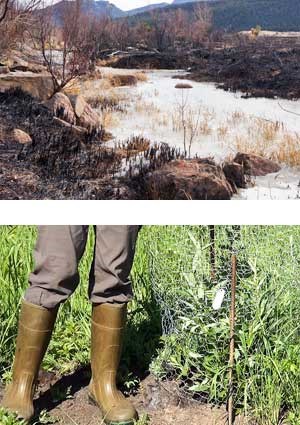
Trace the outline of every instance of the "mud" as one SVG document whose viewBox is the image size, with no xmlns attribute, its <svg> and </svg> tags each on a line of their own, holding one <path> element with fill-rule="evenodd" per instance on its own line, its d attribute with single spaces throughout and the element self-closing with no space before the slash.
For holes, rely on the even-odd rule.
<svg viewBox="0 0 300 425">
<path fill-rule="evenodd" d="M 154 376 L 150 375 L 142 380 L 136 392 L 128 396 L 138 411 L 140 417 L 148 416 L 148 425 L 189 425 L 225 425 L 227 421 L 226 406 L 213 406 L 194 401 L 186 398 L 180 393 L 177 381 L 158 381 Z M 71 425 L 98 425 L 102 423 L 102 415 L 98 408 L 88 401 L 88 385 L 90 377 L 90 369 L 86 367 L 75 371 L 72 375 L 63 376 L 53 373 L 41 372 L 39 376 L 39 383 L 35 399 L 35 407 L 37 414 L 36 425 L 41 425 L 42 416 L 47 412 L 48 421 L 44 423 Z M 237 418 L 236 425 L 244 425 L 248 423 L 242 418 Z M 0 387 L 0 404 L 4 389 Z"/>
</svg>

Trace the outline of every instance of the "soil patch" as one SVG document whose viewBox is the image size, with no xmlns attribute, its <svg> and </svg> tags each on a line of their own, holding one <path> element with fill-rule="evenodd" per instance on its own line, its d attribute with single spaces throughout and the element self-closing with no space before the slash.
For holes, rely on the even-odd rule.
<svg viewBox="0 0 300 425">
<path fill-rule="evenodd" d="M 159 382 L 154 376 L 150 375 L 142 381 L 138 390 L 135 394 L 129 396 L 141 416 L 148 415 L 149 419 L 148 425 L 184 425 L 188 424 L 193 425 L 225 425 L 227 421 L 227 414 L 225 406 L 212 406 L 183 398 L 178 389 L 178 384 L 174 381 Z M 102 423 L 102 418 L 100 410 L 88 401 L 88 384 L 90 377 L 90 368 L 83 368 L 65 377 L 54 373 L 41 372 L 39 376 L 39 383 L 35 399 L 36 408 L 38 412 L 46 410 L 50 417 L 52 424 L 76 425 L 98 425 Z M 237 418 L 236 425 L 246 425 L 246 421 L 242 418 Z M 4 392 L 3 385 L 0 389 L 0 403 Z"/>
</svg>

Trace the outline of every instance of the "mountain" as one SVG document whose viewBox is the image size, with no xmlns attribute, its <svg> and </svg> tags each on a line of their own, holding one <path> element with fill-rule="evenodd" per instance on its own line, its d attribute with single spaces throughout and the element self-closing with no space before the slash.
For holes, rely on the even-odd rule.
<svg viewBox="0 0 300 425">
<path fill-rule="evenodd" d="M 239 31 L 248 30 L 259 25 L 265 30 L 278 31 L 300 31 L 300 0 L 207 0 L 202 2 L 212 8 L 213 16 L 213 27 L 216 29 L 221 29 L 234 32 Z M 180 9 L 184 10 L 192 14 L 195 1 L 179 0 L 174 0 L 172 4 L 165 7 L 164 10 L 169 11 Z M 150 14 L 145 13 L 136 15 L 132 19 L 139 20 L 151 20 Z"/>
<path fill-rule="evenodd" d="M 294 0 L 205 0 L 173 0 L 172 5 L 164 2 L 134 9 L 126 12 L 120 9 L 110 2 L 102 0 L 83 0 L 83 6 L 84 10 L 97 16 L 109 15 L 113 18 L 121 18 L 128 17 L 135 22 L 139 20 L 151 20 L 150 10 L 163 8 L 166 12 L 178 9 L 193 13 L 194 3 L 198 1 L 210 6 L 213 13 L 213 25 L 215 29 L 223 29 L 227 31 L 237 31 L 248 30 L 259 25 L 265 30 L 282 31 L 300 31 L 300 0 Z M 65 5 L 71 5 L 75 0 L 63 0 L 45 9 L 53 8 L 55 19 L 59 23 Z"/>
<path fill-rule="evenodd" d="M 88 2 L 91 3 L 93 8 L 94 8 L 96 15 L 101 15 L 106 14 L 112 17 L 112 18 L 116 18 L 120 17 L 125 16 L 126 13 L 116 6 L 108 1 L 94 1 L 92 0 Z"/>
<path fill-rule="evenodd" d="M 122 17 L 126 15 L 126 13 L 113 4 L 108 1 L 104 1 L 84 0 L 83 2 L 83 6 L 84 10 L 91 12 L 96 16 L 100 16 L 107 15 L 112 17 L 113 18 L 117 18 Z"/>
<path fill-rule="evenodd" d="M 138 14 L 145 13 L 150 11 L 156 9 L 164 8 L 170 4 L 166 3 L 156 3 L 158 4 L 154 4 L 138 8 L 130 10 L 126 12 L 125 12 L 127 16 L 132 16 Z"/>
<path fill-rule="evenodd" d="M 176 5 L 180 4 L 189 3 L 200 1 L 202 1 L 200 0 L 173 0 L 173 3 L 172 4 Z M 203 1 L 205 1 L 205 0 L 201 0 Z"/>
<path fill-rule="evenodd" d="M 84 12 L 90 13 L 98 17 L 106 15 L 110 16 L 113 18 L 118 18 L 125 17 L 126 13 L 108 1 L 104 1 L 84 0 L 82 3 L 82 8 Z M 58 25 L 61 23 L 61 18 L 65 9 L 74 4 L 74 0 L 62 0 L 56 3 L 41 10 L 46 11 L 51 10 L 51 14 L 53 14 L 55 21 Z"/>
</svg>

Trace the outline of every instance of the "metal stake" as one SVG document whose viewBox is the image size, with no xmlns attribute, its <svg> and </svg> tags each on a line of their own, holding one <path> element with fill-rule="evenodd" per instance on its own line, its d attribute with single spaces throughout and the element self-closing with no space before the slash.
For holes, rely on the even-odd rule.
<svg viewBox="0 0 300 425">
<path fill-rule="evenodd" d="M 232 268 L 231 291 L 231 297 L 230 320 L 230 344 L 229 367 L 229 388 L 228 411 L 228 425 L 233 425 L 234 421 L 234 405 L 233 390 L 234 378 L 233 373 L 235 361 L 235 338 L 236 300 L 236 275 L 237 261 L 237 257 L 234 253 L 232 256 Z"/>
<path fill-rule="evenodd" d="M 210 241 L 210 255 L 211 273 L 211 277 L 214 281 L 216 273 L 215 265 L 216 267 L 215 256 L 215 227 L 214 225 L 210 225 L 209 227 Z"/>
</svg>

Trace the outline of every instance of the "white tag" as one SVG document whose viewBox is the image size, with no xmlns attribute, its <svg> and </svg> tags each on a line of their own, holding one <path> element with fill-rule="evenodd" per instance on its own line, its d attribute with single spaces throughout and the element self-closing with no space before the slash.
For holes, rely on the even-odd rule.
<svg viewBox="0 0 300 425">
<path fill-rule="evenodd" d="M 215 310 L 219 310 L 221 307 L 224 300 L 225 294 L 226 292 L 224 288 L 220 288 L 216 293 L 215 297 L 213 301 L 212 308 Z"/>
</svg>

